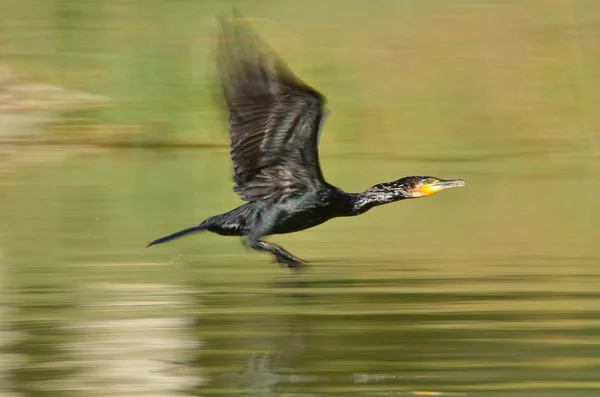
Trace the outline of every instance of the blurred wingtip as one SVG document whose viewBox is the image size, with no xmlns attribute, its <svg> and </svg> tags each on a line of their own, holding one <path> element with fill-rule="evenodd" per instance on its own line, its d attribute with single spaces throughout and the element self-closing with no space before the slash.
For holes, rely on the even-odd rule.
<svg viewBox="0 0 600 397">
<path fill-rule="evenodd" d="M 242 15 L 238 8 L 234 5 L 232 5 L 232 14 L 235 20 L 236 19 L 241 19 L 242 17 Z"/>
<path fill-rule="evenodd" d="M 230 13 L 223 11 L 218 14 L 217 18 L 221 24 L 231 23 L 232 22 L 236 22 L 244 19 L 242 14 L 236 6 L 232 6 L 231 11 L 231 13 Z"/>
</svg>

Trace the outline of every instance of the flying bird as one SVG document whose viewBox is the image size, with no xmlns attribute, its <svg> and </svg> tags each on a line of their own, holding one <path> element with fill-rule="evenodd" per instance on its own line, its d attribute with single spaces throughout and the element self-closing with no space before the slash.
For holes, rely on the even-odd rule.
<svg viewBox="0 0 600 397">
<path fill-rule="evenodd" d="M 325 181 L 319 162 L 318 151 L 319 137 L 328 112 L 324 107 L 325 96 L 296 77 L 283 61 L 263 42 L 241 18 L 220 20 L 221 30 L 217 50 L 217 60 L 220 82 L 229 116 L 231 144 L 231 156 L 234 172 L 235 191 L 246 203 L 228 212 L 208 218 L 196 225 L 153 241 L 148 246 L 163 243 L 194 232 L 208 231 L 227 236 L 242 236 L 246 245 L 255 250 L 271 253 L 277 262 L 292 268 L 297 268 L 306 262 L 296 257 L 280 246 L 266 242 L 262 239 L 270 235 L 296 232 L 316 226 L 333 218 L 359 215 L 376 206 L 406 199 L 425 197 L 446 189 L 466 185 L 462 179 L 444 180 L 428 176 L 411 176 L 375 185 L 361 193 L 347 193 Z"/>
</svg>

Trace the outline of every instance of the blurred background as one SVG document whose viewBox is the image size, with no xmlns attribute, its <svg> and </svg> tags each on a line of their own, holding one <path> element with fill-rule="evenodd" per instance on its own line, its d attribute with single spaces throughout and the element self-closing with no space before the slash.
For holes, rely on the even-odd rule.
<svg viewBox="0 0 600 397">
<path fill-rule="evenodd" d="M 377 396 L 597 396 L 600 388 L 600 247 L 599 242 L 600 4 L 591 0 L 373 0 L 238 1 L 236 6 L 300 77 L 327 95 L 332 112 L 321 139 L 321 163 L 327 179 L 347 191 L 362 191 L 376 183 L 414 174 L 466 179 L 467 187 L 424 199 L 380 207 L 358 218 L 336 219 L 311 230 L 270 238 L 314 265 L 296 275 L 271 263 L 269 256 L 247 251 L 238 239 L 202 234 L 146 250 L 146 242 L 237 206 L 241 202 L 232 189 L 227 127 L 218 99 L 214 61 L 216 17 L 231 10 L 231 3 L 206 0 L 1 0 L 0 11 L 0 396 Z"/>
</svg>

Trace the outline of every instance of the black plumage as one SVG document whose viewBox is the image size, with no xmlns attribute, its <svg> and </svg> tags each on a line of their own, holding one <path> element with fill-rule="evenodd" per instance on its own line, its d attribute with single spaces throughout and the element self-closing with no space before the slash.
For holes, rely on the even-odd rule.
<svg viewBox="0 0 600 397">
<path fill-rule="evenodd" d="M 320 166 L 318 154 L 319 138 L 327 113 L 324 107 L 324 96 L 297 78 L 281 60 L 254 33 L 241 18 L 222 21 L 217 56 L 220 82 L 229 114 L 231 143 L 231 157 L 233 162 L 235 190 L 246 203 L 229 212 L 209 218 L 197 225 L 151 242 L 149 246 L 165 242 L 192 232 L 206 230 L 223 235 L 244 236 L 246 244 L 251 248 L 272 253 L 278 262 L 294 268 L 304 262 L 278 246 L 261 240 L 268 235 L 294 232 L 312 227 L 335 217 L 358 215 L 377 205 L 409 198 L 423 197 L 446 188 L 465 185 L 462 180 L 443 181 L 432 177 L 406 177 L 393 182 L 378 184 L 362 193 L 346 193 L 325 181 Z"/>
<path fill-rule="evenodd" d="M 323 182 L 318 156 L 317 138 L 325 116 L 323 109 L 324 98 L 321 94 L 296 78 L 288 68 L 258 39 L 250 29 L 241 22 L 230 23 L 223 21 L 218 56 L 218 67 L 220 80 L 230 117 L 231 153 L 234 169 L 235 190 L 245 201 L 282 197 L 292 193 L 299 194 Z"/>
</svg>

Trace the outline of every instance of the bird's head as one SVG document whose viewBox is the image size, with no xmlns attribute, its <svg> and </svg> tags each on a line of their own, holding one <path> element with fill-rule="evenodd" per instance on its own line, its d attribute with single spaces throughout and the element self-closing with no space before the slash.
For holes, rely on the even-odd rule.
<svg viewBox="0 0 600 397">
<path fill-rule="evenodd" d="M 429 176 L 408 176 L 395 181 L 376 185 L 366 191 L 372 194 L 383 195 L 392 195 L 396 199 L 418 198 L 425 197 L 449 188 L 465 186 L 465 182 L 461 179 L 451 180 L 443 180 Z"/>
<path fill-rule="evenodd" d="M 391 182 L 378 184 L 368 189 L 363 193 L 353 195 L 353 209 L 352 213 L 355 215 L 360 214 L 376 206 L 401 200 L 406 199 L 425 197 L 449 188 L 456 187 L 461 187 L 465 185 L 464 181 L 460 179 L 452 180 L 442 180 L 434 177 L 424 176 L 410 176 Z"/>
<path fill-rule="evenodd" d="M 416 198 L 425 197 L 449 188 L 466 186 L 463 179 L 447 180 L 442 180 L 434 177 L 426 176 L 411 176 L 395 181 L 402 186 L 402 190 L 407 193 L 407 198 Z"/>
</svg>

